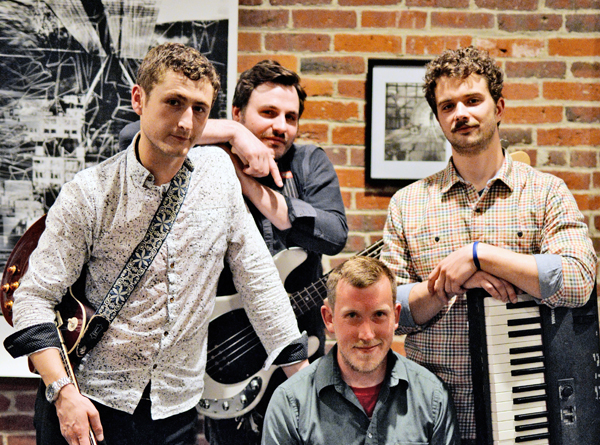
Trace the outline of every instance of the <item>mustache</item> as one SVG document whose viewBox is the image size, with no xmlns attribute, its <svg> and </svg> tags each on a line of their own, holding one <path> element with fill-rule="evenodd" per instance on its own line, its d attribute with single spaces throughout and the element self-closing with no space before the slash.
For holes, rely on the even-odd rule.
<svg viewBox="0 0 600 445">
<path fill-rule="evenodd" d="M 273 131 L 266 131 L 260 136 L 263 138 L 273 138 L 280 139 L 283 143 L 287 143 L 288 139 L 285 133 L 280 133 Z"/>
<path fill-rule="evenodd" d="M 469 125 L 466 121 L 462 121 L 457 123 L 456 123 L 451 130 L 453 132 L 459 131 L 460 130 L 466 127 L 467 128 L 472 128 L 476 126 L 477 125 Z"/>
</svg>

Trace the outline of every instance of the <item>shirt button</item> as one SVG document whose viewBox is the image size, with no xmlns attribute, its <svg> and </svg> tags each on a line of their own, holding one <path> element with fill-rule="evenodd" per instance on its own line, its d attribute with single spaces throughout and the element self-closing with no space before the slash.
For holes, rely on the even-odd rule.
<svg viewBox="0 0 600 445">
<path fill-rule="evenodd" d="M 152 368 L 155 369 L 156 369 L 158 365 L 156 364 L 154 364 Z"/>
<path fill-rule="evenodd" d="M 164 334 L 165 337 L 168 336 L 169 332 L 167 331 L 165 331 Z"/>
<path fill-rule="evenodd" d="M 170 297 L 169 301 L 172 303 L 176 300 L 175 299 L 174 297 Z"/>
<path fill-rule="evenodd" d="M 173 269 L 175 265 L 174 262 L 170 264 L 170 268 Z"/>
<path fill-rule="evenodd" d="M 370 439 L 373 437 L 371 433 L 369 433 L 371 432 L 367 433 L 367 437 Z"/>
</svg>

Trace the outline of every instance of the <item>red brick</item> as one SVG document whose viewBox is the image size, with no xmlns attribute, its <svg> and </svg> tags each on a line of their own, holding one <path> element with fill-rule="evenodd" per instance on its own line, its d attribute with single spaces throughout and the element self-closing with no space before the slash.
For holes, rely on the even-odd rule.
<svg viewBox="0 0 600 445">
<path fill-rule="evenodd" d="M 598 165 L 598 155 L 597 150 L 572 150 L 570 153 L 570 166 L 575 167 L 596 168 Z"/>
<path fill-rule="evenodd" d="M 590 210 L 596 210 L 600 209 L 600 195 L 594 194 L 590 196 Z"/>
<path fill-rule="evenodd" d="M 320 74 L 325 74 L 329 75 L 334 74 L 338 75 L 359 74 L 364 74 L 366 71 L 365 59 L 362 57 L 349 57 L 318 57 L 302 58 L 301 63 L 301 70 L 303 73 Z"/>
<path fill-rule="evenodd" d="M 472 42 L 472 37 L 468 36 L 439 36 L 434 37 L 426 36 L 408 36 L 406 39 L 406 53 L 412 55 L 440 55 L 444 50 L 451 49 L 457 49 L 462 47 L 469 46 Z"/>
<path fill-rule="evenodd" d="M 529 124 L 552 123 L 561 122 L 563 117 L 563 108 L 559 106 L 517 107 L 514 106 L 506 108 L 503 122 L 510 124 Z"/>
<path fill-rule="evenodd" d="M 7 437 L 7 445 L 36 445 L 36 440 L 35 435 L 23 436 L 14 436 L 12 435 Z"/>
<path fill-rule="evenodd" d="M 536 58 L 540 56 L 545 49 L 545 44 L 543 40 L 535 39 L 526 39 L 524 38 L 506 39 L 477 38 L 473 43 L 473 45 L 481 49 L 488 51 L 493 58 Z"/>
<path fill-rule="evenodd" d="M 350 151 L 350 165 L 355 166 L 359 166 L 364 167 L 365 165 L 365 152 L 364 148 L 352 148 L 351 146 Z"/>
<path fill-rule="evenodd" d="M 548 54 L 552 56 L 579 57 L 596 56 L 600 56 L 600 38 L 558 38 L 552 38 L 548 39 Z"/>
<path fill-rule="evenodd" d="M 461 8 L 463 9 L 469 7 L 469 0 L 406 0 L 406 7 L 420 7 L 443 8 L 453 8 L 457 9 Z"/>
<path fill-rule="evenodd" d="M 364 126 L 353 126 L 347 125 L 342 127 L 338 126 L 333 128 L 332 133 L 332 143 L 340 145 L 357 145 L 364 146 L 365 142 L 365 131 Z"/>
<path fill-rule="evenodd" d="M 562 26 L 563 21 L 561 15 L 555 14 L 498 14 L 498 28 L 500 31 L 513 32 L 548 31 L 558 31 Z"/>
<path fill-rule="evenodd" d="M 267 34 L 265 37 L 265 49 L 271 51 L 301 51 L 324 52 L 329 50 L 331 39 L 328 35 L 322 34 L 294 34 L 277 33 L 273 34 Z"/>
<path fill-rule="evenodd" d="M 567 153 L 563 150 L 548 150 L 546 153 L 547 157 L 545 161 L 540 164 L 543 166 L 567 166 Z"/>
<path fill-rule="evenodd" d="M 11 404 L 11 400 L 3 394 L 0 394 L 0 412 L 7 412 Z"/>
<path fill-rule="evenodd" d="M 581 78 L 600 78 L 600 62 L 573 62 L 571 67 L 571 71 L 574 77 Z"/>
<path fill-rule="evenodd" d="M 348 226 L 350 231 L 372 231 L 383 230 L 384 225 L 387 217 L 387 213 L 380 214 L 348 214 L 347 216 Z"/>
<path fill-rule="evenodd" d="M 343 97 L 363 99 L 365 98 L 365 82 L 362 80 L 343 80 L 343 79 L 338 82 L 338 93 Z"/>
<path fill-rule="evenodd" d="M 328 130 L 329 126 L 325 124 L 308 123 L 301 121 L 297 138 L 305 141 L 309 141 L 313 143 L 322 144 L 327 143 L 328 139 Z"/>
<path fill-rule="evenodd" d="M 25 431 L 29 431 L 33 430 L 33 415 L 5 415 L 0 417 L 0 431 L 6 432 Z"/>
<path fill-rule="evenodd" d="M 596 123 L 600 122 L 600 107 L 566 107 L 566 117 L 569 122 L 586 123 Z"/>
<path fill-rule="evenodd" d="M 339 34 L 334 37 L 334 51 L 381 53 L 381 52 L 397 54 L 402 52 L 402 37 L 390 35 Z"/>
<path fill-rule="evenodd" d="M 568 32 L 591 33 L 600 31 L 600 16 L 596 13 L 594 14 L 584 14 L 568 15 L 566 19 L 566 28 Z"/>
<path fill-rule="evenodd" d="M 307 119 L 327 119 L 335 121 L 345 121 L 349 119 L 358 119 L 358 105 L 354 102 L 345 102 L 326 100 L 320 101 L 312 100 L 305 103 L 305 109 L 303 117 Z"/>
<path fill-rule="evenodd" d="M 550 78 L 564 78 L 567 70 L 566 63 L 549 61 L 545 62 L 525 61 L 521 61 L 517 62 L 506 62 L 505 67 L 505 73 L 508 78 Z"/>
<path fill-rule="evenodd" d="M 267 59 L 277 60 L 280 64 L 289 69 L 298 72 L 298 61 L 296 57 L 291 55 L 264 54 L 254 55 L 238 55 L 238 72 L 240 73 L 252 67 L 257 63 L 261 61 Z"/>
<path fill-rule="evenodd" d="M 596 229 L 596 230 L 600 231 L 600 216 L 596 216 L 594 219 L 594 225 Z"/>
<path fill-rule="evenodd" d="M 353 193 L 348 191 L 343 191 L 342 189 L 341 193 L 345 208 L 348 209 L 353 208 Z"/>
<path fill-rule="evenodd" d="M 365 182 L 364 169 L 351 168 L 343 167 L 337 167 L 336 172 L 340 183 L 340 187 L 351 188 L 365 188 Z"/>
<path fill-rule="evenodd" d="M 575 10 L 586 9 L 600 9 L 600 3 L 596 0 L 545 0 L 546 7 L 550 8 L 561 9 Z"/>
<path fill-rule="evenodd" d="M 301 83 L 306 92 L 309 97 L 321 96 L 325 96 L 330 97 L 334 94 L 334 83 L 330 80 L 303 77 Z"/>
<path fill-rule="evenodd" d="M 361 26 L 364 28 L 395 28 L 398 20 L 398 12 L 394 11 L 363 11 L 361 15 Z"/>
<path fill-rule="evenodd" d="M 261 50 L 261 33 L 241 32 L 238 35 L 238 51 L 248 51 L 257 52 Z"/>
<path fill-rule="evenodd" d="M 545 82 L 543 85 L 543 98 L 551 100 L 565 100 L 588 101 L 598 101 L 600 98 L 600 84 L 596 83 L 572 82 Z"/>
<path fill-rule="evenodd" d="M 287 26 L 289 19 L 289 13 L 285 10 L 263 10 L 239 9 L 239 27 L 262 28 L 282 28 Z"/>
<path fill-rule="evenodd" d="M 508 129 L 501 125 L 500 128 L 500 133 L 501 139 L 508 140 L 509 146 L 520 145 L 530 145 L 532 142 L 532 133 L 531 129 L 509 128 Z"/>
<path fill-rule="evenodd" d="M 537 131 L 538 137 L 537 136 L 538 145 L 561 146 L 572 146 L 583 145 L 596 146 L 600 145 L 600 129 L 596 128 L 579 129 L 565 128 L 555 128 L 553 129 L 540 129 Z"/>
<path fill-rule="evenodd" d="M 364 236 L 360 235 L 350 235 L 344 248 L 342 252 L 349 252 L 353 253 L 358 252 L 364 250 L 367 245 Z"/>
<path fill-rule="evenodd" d="M 382 195 L 372 192 L 367 191 L 365 192 L 358 192 L 355 194 L 356 206 L 357 209 L 366 210 L 386 210 L 389 204 L 391 196 L 386 195 Z"/>
<path fill-rule="evenodd" d="M 411 29 L 424 29 L 427 23 L 427 13 L 423 11 L 363 11 L 361 17 L 361 26 L 364 28 L 388 28 Z"/>
<path fill-rule="evenodd" d="M 16 409 L 20 412 L 33 412 L 34 410 L 36 395 L 38 394 L 31 392 L 33 393 L 18 393 L 15 397 L 16 401 L 15 405 Z"/>
<path fill-rule="evenodd" d="M 0 392 L 9 391 L 37 391 L 39 384 L 39 378 L 16 378 L 0 377 Z"/>
<path fill-rule="evenodd" d="M 530 100 L 539 97 L 539 85 L 537 84 L 513 83 L 511 82 L 506 82 L 503 87 L 502 93 L 505 98 L 509 100 Z M 509 104 L 506 109 L 510 109 L 513 105 Z"/>
<path fill-rule="evenodd" d="M 589 194 L 585 193 L 573 193 L 574 198 L 576 202 L 577 206 L 580 211 L 585 211 L 590 210 L 590 203 Z"/>
<path fill-rule="evenodd" d="M 334 146 L 332 147 L 323 147 L 330 161 L 336 166 L 344 166 L 349 164 L 348 159 L 349 159 L 348 152 L 348 148 L 341 146 Z"/>
<path fill-rule="evenodd" d="M 270 0 L 270 6 L 280 6 L 301 5 L 328 5 L 332 3 L 332 0 Z"/>
<path fill-rule="evenodd" d="M 319 10 L 312 9 L 308 10 L 297 10 L 292 12 L 292 19 L 294 28 L 314 28 L 331 30 L 332 29 L 356 28 L 357 24 L 357 16 L 355 11 L 325 10 Z"/>
<path fill-rule="evenodd" d="M 600 172 L 594 172 L 593 175 L 593 184 L 594 188 L 600 188 Z"/>
<path fill-rule="evenodd" d="M 431 24 L 432 28 L 474 29 L 490 29 L 494 27 L 495 23 L 494 14 L 459 12 L 431 12 Z"/>
<path fill-rule="evenodd" d="M 338 0 L 338 4 L 341 6 L 385 6 L 396 5 L 400 4 L 402 0 Z"/>
<path fill-rule="evenodd" d="M 254 6 L 261 5 L 263 2 L 263 0 L 239 0 L 239 6 Z"/>
<path fill-rule="evenodd" d="M 475 2 L 476 6 L 480 8 L 502 10 L 525 10 L 532 11 L 538 9 L 538 0 L 476 0 Z"/>
<path fill-rule="evenodd" d="M 591 175 L 588 173 L 584 173 L 568 171 L 563 171 L 553 170 L 551 171 L 545 170 L 546 172 L 554 175 L 562 179 L 570 190 L 588 190 L 591 182 Z"/>
</svg>

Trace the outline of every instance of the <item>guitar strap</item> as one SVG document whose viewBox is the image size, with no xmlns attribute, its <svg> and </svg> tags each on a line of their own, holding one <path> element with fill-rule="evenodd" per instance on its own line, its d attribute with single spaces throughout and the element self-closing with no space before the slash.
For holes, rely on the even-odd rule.
<svg viewBox="0 0 600 445">
<path fill-rule="evenodd" d="M 111 323 L 116 317 L 153 261 L 170 231 L 186 196 L 193 168 L 193 164 L 186 158 L 182 167 L 171 181 L 169 188 L 154 216 L 143 239 L 134 250 L 124 267 L 86 327 L 80 342 L 76 346 L 74 353 L 80 359 L 95 346 L 101 339 Z"/>
</svg>

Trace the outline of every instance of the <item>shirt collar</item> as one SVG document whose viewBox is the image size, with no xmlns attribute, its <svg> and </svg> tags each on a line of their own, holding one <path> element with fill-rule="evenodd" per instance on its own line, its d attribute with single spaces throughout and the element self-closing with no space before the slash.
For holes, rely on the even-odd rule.
<svg viewBox="0 0 600 445">
<path fill-rule="evenodd" d="M 150 188 L 154 186 L 154 177 L 151 172 L 144 167 L 139 160 L 137 155 L 136 148 L 140 135 L 139 131 L 132 140 L 132 142 L 127 149 L 126 155 L 127 157 L 127 166 L 129 174 L 134 184 L 141 187 Z M 191 171 L 194 171 L 194 166 L 189 157 L 186 157 L 183 168 L 187 168 Z"/>
<path fill-rule="evenodd" d="M 320 359 L 315 376 L 315 386 L 318 394 L 323 389 L 330 386 L 334 386 L 338 391 L 342 392 L 344 388 L 349 386 L 342 380 L 340 369 L 337 360 L 337 343 L 325 356 Z M 406 367 L 391 349 L 388 353 L 386 376 L 383 383 L 391 387 L 396 386 L 402 380 L 408 382 Z"/>
<path fill-rule="evenodd" d="M 445 169 L 441 171 L 442 178 L 442 184 L 441 193 L 444 194 L 453 188 L 457 183 L 468 184 L 460 175 L 453 164 L 453 158 L 451 157 Z M 490 186 L 497 181 L 501 181 L 512 191 L 514 186 L 514 182 L 511 178 L 511 174 L 513 167 L 513 162 L 510 156 L 503 149 L 504 159 L 502 166 L 493 178 L 488 183 Z"/>
</svg>

